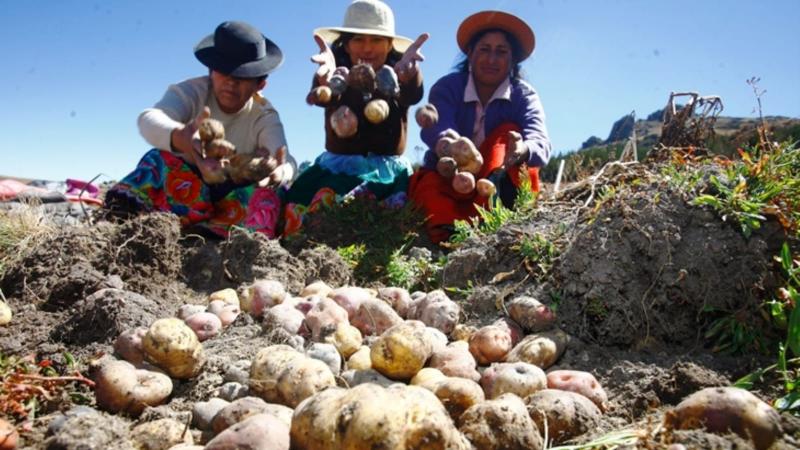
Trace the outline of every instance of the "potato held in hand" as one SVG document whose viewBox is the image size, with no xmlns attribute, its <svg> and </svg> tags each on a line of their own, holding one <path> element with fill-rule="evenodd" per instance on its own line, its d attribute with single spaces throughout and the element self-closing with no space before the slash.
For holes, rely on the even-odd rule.
<svg viewBox="0 0 800 450">
<path fill-rule="evenodd" d="M 437 111 L 434 105 L 430 104 L 426 104 L 417 109 L 415 114 L 415 118 L 420 128 L 428 128 L 434 126 L 438 121 L 439 116 Z"/>
<path fill-rule="evenodd" d="M 148 330 L 143 339 L 143 348 L 147 359 L 167 372 L 170 376 L 180 379 L 187 379 L 196 376 L 200 371 L 205 361 L 203 349 L 194 331 L 179 318 L 166 318 L 155 321 Z"/>
<path fill-rule="evenodd" d="M 374 124 L 381 124 L 389 115 L 389 105 L 384 99 L 373 99 L 364 107 L 364 114 L 368 121 Z"/>
<path fill-rule="evenodd" d="M 455 191 L 461 194 L 468 194 L 474 191 L 476 185 L 475 178 L 473 174 L 469 172 L 457 172 L 453 178 L 452 182 L 452 186 Z"/>
<path fill-rule="evenodd" d="M 349 138 L 356 134 L 358 127 L 358 118 L 349 107 L 342 105 L 330 116 L 330 125 L 336 135 L 340 138 Z"/>
</svg>

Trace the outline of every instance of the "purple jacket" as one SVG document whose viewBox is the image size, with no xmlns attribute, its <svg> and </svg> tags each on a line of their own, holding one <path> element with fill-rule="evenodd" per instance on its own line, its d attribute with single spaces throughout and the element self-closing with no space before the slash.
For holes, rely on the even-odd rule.
<svg viewBox="0 0 800 450">
<path fill-rule="evenodd" d="M 509 122 L 518 123 L 525 143 L 528 147 L 530 156 L 528 162 L 529 167 L 540 167 L 545 165 L 550 158 L 551 146 L 545 124 L 545 115 L 539 97 L 531 85 L 522 80 L 512 80 L 510 100 L 498 99 L 491 102 L 486 109 L 484 125 L 486 137 L 499 125 Z M 468 73 L 456 72 L 444 76 L 435 83 L 429 92 L 429 102 L 437 108 L 439 115 L 437 125 L 421 130 L 421 138 L 429 147 L 424 158 L 424 167 L 431 169 L 435 168 L 437 158 L 433 150 L 437 142 L 447 129 L 453 129 L 461 135 L 471 137 L 475 121 L 475 105 L 471 103 L 464 103 L 464 94 L 468 79 Z"/>
</svg>

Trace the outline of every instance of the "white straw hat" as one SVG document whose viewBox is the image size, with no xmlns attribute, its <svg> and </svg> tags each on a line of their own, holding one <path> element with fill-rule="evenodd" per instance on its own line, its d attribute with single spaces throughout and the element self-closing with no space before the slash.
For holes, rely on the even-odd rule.
<svg viewBox="0 0 800 450">
<path fill-rule="evenodd" d="M 332 43 L 339 37 L 341 33 L 362 34 L 382 36 L 391 38 L 395 49 L 402 53 L 411 45 L 412 40 L 395 34 L 395 24 L 393 12 L 386 4 L 378 0 L 354 0 L 349 6 L 346 11 L 342 27 L 325 27 L 314 30 L 314 34 L 319 34 L 326 42 Z"/>
</svg>

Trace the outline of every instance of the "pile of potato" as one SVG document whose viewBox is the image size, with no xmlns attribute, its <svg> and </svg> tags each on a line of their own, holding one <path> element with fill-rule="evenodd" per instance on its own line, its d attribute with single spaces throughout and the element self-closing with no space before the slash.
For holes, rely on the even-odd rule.
<svg viewBox="0 0 800 450">
<path fill-rule="evenodd" d="M 222 448 L 285 449 L 375 448 L 534 449 L 565 442 L 592 429 L 609 406 L 606 392 L 591 373 L 568 370 L 545 371 L 564 353 L 569 337 L 556 327 L 554 312 L 534 298 L 521 296 L 506 303 L 507 315 L 480 329 L 460 324 L 461 308 L 441 290 L 411 293 L 399 288 L 366 289 L 353 286 L 333 288 L 321 282 L 311 283 L 295 296 L 287 292 L 281 282 L 260 279 L 238 292 L 228 289 L 211 294 L 204 305 L 183 305 L 173 318 L 158 319 L 150 327 L 123 332 L 113 346 L 120 360 L 106 357 L 93 366 L 98 407 L 107 411 L 138 415 L 147 407 L 167 403 L 172 392 L 173 381 L 195 377 L 204 369 L 203 341 L 215 338 L 234 322 L 240 310 L 260 320 L 265 333 L 279 331 L 293 338 L 293 345 L 278 344 L 261 348 L 252 360 L 233 363 L 228 372 L 239 373 L 240 388 L 220 387 L 192 409 L 192 432 L 173 437 L 175 423 L 155 422 L 140 435 L 152 440 L 163 432 L 163 442 L 175 442 L 173 449 Z M 733 431 L 754 436 L 758 447 L 775 440 L 774 418 L 752 398 L 732 402 L 730 408 L 750 406 L 761 412 L 742 418 Z M 690 402 L 669 415 L 668 426 L 686 429 L 699 414 Z M 766 424 L 753 425 L 751 420 L 764 420 Z"/>
</svg>

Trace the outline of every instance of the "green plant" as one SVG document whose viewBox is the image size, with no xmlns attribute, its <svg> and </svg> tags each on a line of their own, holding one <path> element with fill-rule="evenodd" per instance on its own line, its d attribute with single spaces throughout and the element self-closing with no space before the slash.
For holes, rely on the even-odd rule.
<svg viewBox="0 0 800 450">
<path fill-rule="evenodd" d="M 354 269 L 360 264 L 362 259 L 366 253 L 366 245 L 362 243 L 355 243 L 346 246 L 335 248 L 340 257 L 353 269 Z"/>
<path fill-rule="evenodd" d="M 442 257 L 436 261 L 424 258 L 413 258 L 402 253 L 402 249 L 397 249 L 391 256 L 386 268 L 386 279 L 389 285 L 394 286 L 401 287 L 411 291 L 418 290 L 430 291 L 438 287 L 438 277 L 444 265 L 446 258 Z"/>
<path fill-rule="evenodd" d="M 518 251 L 523 258 L 528 270 L 533 273 L 539 278 L 544 277 L 550 270 L 556 257 L 558 256 L 558 251 L 556 245 L 540 233 L 536 233 L 532 236 L 525 236 L 517 246 L 513 247 L 514 250 Z"/>
<path fill-rule="evenodd" d="M 752 319 L 755 315 L 752 311 L 744 310 L 733 312 L 717 311 L 706 307 L 702 312 L 718 317 L 712 321 L 710 326 L 704 335 L 705 339 L 713 342 L 712 351 L 727 354 L 741 353 L 752 350 L 766 352 L 767 348 L 766 342 L 760 328 L 761 323 L 754 323 Z"/>
</svg>

